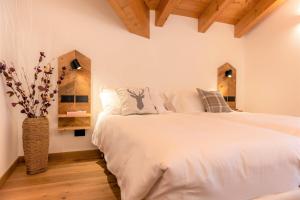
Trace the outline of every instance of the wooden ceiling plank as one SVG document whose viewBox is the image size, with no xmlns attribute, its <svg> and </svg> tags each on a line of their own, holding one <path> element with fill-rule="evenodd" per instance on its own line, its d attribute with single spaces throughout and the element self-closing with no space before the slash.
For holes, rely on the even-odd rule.
<svg viewBox="0 0 300 200">
<path fill-rule="evenodd" d="M 150 9 L 155 10 L 159 4 L 160 0 L 144 0 L 146 4 Z"/>
<path fill-rule="evenodd" d="M 108 1 L 117 14 L 121 19 L 124 23 L 129 32 L 148 38 L 150 37 L 150 31 L 149 8 L 144 4 L 146 3 L 142 0 L 108 0 Z"/>
<path fill-rule="evenodd" d="M 176 15 L 182 16 L 189 17 L 193 18 L 198 19 L 199 15 L 199 13 L 194 11 L 184 10 L 185 9 L 175 8 L 177 9 L 173 9 L 175 10 L 171 12 L 173 13 L 171 14 Z"/>
<path fill-rule="evenodd" d="M 209 28 L 217 19 L 227 7 L 229 5 L 235 1 L 233 0 L 212 0 L 212 1 L 209 5 L 203 12 L 200 16 L 198 22 L 198 31 L 204 33 L 209 29 Z"/>
<path fill-rule="evenodd" d="M 235 26 L 235 37 L 239 38 L 243 36 L 250 31 L 260 22 L 267 16 L 275 9 L 285 1 L 283 0 L 260 0 L 254 7 L 254 8 L 249 11 L 244 16 Z"/>
<path fill-rule="evenodd" d="M 171 13 L 175 8 L 181 1 L 182 0 L 160 0 L 160 2 L 156 10 L 156 14 L 155 25 L 158 26 L 163 26 L 167 19 Z"/>
</svg>

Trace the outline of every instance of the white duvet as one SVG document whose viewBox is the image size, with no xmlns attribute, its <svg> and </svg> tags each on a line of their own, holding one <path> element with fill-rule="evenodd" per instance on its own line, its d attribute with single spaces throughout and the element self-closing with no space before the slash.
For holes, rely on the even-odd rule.
<svg viewBox="0 0 300 200">
<path fill-rule="evenodd" d="M 269 194 L 279 193 L 295 189 L 300 185 L 300 140 L 296 137 L 271 130 L 239 123 L 234 123 L 227 120 L 217 119 L 206 116 L 186 114 L 166 114 L 164 115 L 130 116 L 108 116 L 99 121 L 94 132 L 93 141 L 105 154 L 108 169 L 117 177 L 121 192 L 122 200 L 140 200 L 144 199 L 155 200 L 245 200 L 252 199 Z"/>
<path fill-rule="evenodd" d="M 259 113 L 238 112 L 224 113 L 206 113 L 203 112 L 199 113 L 191 113 L 194 114 L 198 114 L 211 117 L 214 118 L 224 119 L 229 121 L 236 122 L 258 127 L 271 129 L 277 131 L 278 131 L 292 135 L 299 136 L 300 138 L 300 117 L 287 116 L 283 115 L 278 115 Z"/>
</svg>

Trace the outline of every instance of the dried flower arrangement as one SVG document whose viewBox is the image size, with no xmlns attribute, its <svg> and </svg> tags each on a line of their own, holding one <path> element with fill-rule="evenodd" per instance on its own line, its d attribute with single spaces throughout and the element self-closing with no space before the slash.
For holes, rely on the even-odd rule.
<svg viewBox="0 0 300 200">
<path fill-rule="evenodd" d="M 46 57 L 44 52 L 40 52 L 39 58 L 38 65 L 34 67 L 34 80 L 30 85 L 27 76 L 23 68 L 23 78 L 25 83 L 22 82 L 13 64 L 9 65 L 4 62 L 5 61 L 0 62 L 0 73 L 8 89 L 7 93 L 11 98 L 15 97 L 15 101 L 11 104 L 15 108 L 18 104 L 22 108 L 20 112 L 30 118 L 45 117 L 48 113 L 48 109 L 53 101 L 55 101 L 55 94 L 57 94 L 57 85 L 61 84 L 61 81 L 64 80 L 65 73 L 66 67 L 63 67 L 63 71 L 54 89 L 51 83 L 54 69 L 50 63 L 42 65 L 44 58 Z"/>
</svg>

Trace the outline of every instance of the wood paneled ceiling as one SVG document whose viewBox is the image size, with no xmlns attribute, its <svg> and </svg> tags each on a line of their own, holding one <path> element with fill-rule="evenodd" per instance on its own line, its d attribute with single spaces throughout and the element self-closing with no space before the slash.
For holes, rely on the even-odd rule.
<svg viewBox="0 0 300 200">
<path fill-rule="evenodd" d="M 239 38 L 246 34 L 283 2 L 285 0 L 108 0 L 118 16 L 120 17 L 129 31 L 138 35 L 149 38 L 150 37 L 149 18 L 149 13 L 150 9 L 155 10 L 156 14 L 155 19 L 155 26 L 163 26 L 168 18 L 172 14 L 190 17 L 198 19 L 198 31 L 204 33 L 205 33 L 214 22 L 220 22 L 230 24 L 235 26 L 235 37 Z"/>
</svg>

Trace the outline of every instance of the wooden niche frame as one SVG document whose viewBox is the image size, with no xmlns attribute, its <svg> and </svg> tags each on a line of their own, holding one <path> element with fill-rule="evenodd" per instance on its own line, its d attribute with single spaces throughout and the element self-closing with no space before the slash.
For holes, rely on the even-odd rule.
<svg viewBox="0 0 300 200">
<path fill-rule="evenodd" d="M 231 64 L 227 63 L 225 63 L 225 64 L 219 67 L 218 70 L 218 83 L 217 87 L 218 89 L 224 97 L 224 98 L 230 107 L 231 109 L 236 110 L 236 85 L 237 71 Z M 232 74 L 231 73 L 231 77 L 227 77 L 225 72 L 229 70 L 231 70 Z"/>
<path fill-rule="evenodd" d="M 91 59 L 76 50 L 70 52 L 63 55 L 58 58 L 58 78 L 61 75 L 63 66 L 67 68 L 65 72 L 65 78 L 62 83 L 58 88 L 58 131 L 67 131 L 86 130 L 91 128 L 91 63 Z M 82 69 L 76 70 L 72 69 L 71 62 L 75 59 L 77 59 Z M 67 112 L 73 112 L 76 111 L 86 111 L 86 114 L 74 116 L 67 115 Z"/>
</svg>

